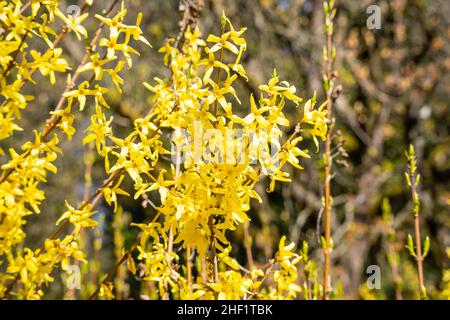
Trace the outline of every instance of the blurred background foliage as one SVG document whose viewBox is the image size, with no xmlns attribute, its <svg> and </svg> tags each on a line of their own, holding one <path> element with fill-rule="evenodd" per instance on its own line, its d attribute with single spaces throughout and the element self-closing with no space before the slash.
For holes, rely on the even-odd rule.
<svg viewBox="0 0 450 320">
<path fill-rule="evenodd" d="M 407 234 L 413 231 L 410 194 L 403 175 L 406 165 L 404 151 L 410 143 L 415 144 L 422 181 L 420 191 L 422 232 L 431 237 L 431 251 L 424 263 L 426 285 L 432 298 L 443 298 L 443 271 L 450 266 L 446 250 L 450 245 L 450 188 L 450 140 L 449 135 L 450 113 L 449 97 L 450 79 L 450 1 L 418 0 L 364 1 L 338 0 L 335 33 L 337 83 L 342 86 L 342 92 L 336 102 L 336 120 L 334 144 L 335 161 L 332 188 L 333 197 L 332 236 L 334 241 L 332 283 L 340 298 L 415 298 L 417 283 L 415 264 L 405 248 Z M 322 0 L 206 0 L 198 25 L 204 35 L 220 32 L 220 17 L 223 10 L 236 27 L 248 27 L 245 36 L 249 45 L 243 61 L 250 81 L 241 83 L 238 95 L 258 94 L 258 85 L 267 81 L 275 68 L 280 76 L 295 85 L 301 98 L 311 97 L 316 90 L 320 104 L 324 99 L 322 84 L 322 51 L 324 40 Z M 293 171 L 293 183 L 280 186 L 270 195 L 265 192 L 266 185 L 261 184 L 257 190 L 264 202 L 253 204 L 248 238 L 241 227 L 232 236 L 234 256 L 245 265 L 247 260 L 243 240 L 251 241 L 255 263 L 263 266 L 271 257 L 282 234 L 299 245 L 304 240 L 308 241 L 316 265 L 320 268 L 323 260 L 320 243 L 323 173 L 323 160 L 321 151 L 310 161 L 303 161 L 304 171 Z M 162 79 L 169 75 L 158 50 L 168 38 L 177 36 L 181 13 L 178 1 L 152 0 L 130 0 L 125 2 L 131 19 L 143 11 L 142 29 L 154 49 L 138 44 L 141 57 L 134 59 L 133 67 L 126 75 L 123 95 L 112 89 L 109 96 L 116 134 L 124 136 L 130 129 L 133 119 L 146 113 L 150 106 L 151 96 L 141 83 L 157 76 Z M 89 158 L 93 155 L 81 142 L 93 106 L 88 106 L 89 112 L 76 114 L 77 133 L 71 141 L 63 141 L 64 156 L 57 159 L 58 174 L 50 176 L 44 189 L 47 195 L 41 214 L 31 216 L 27 225 L 28 243 L 33 249 L 47 237 L 55 222 L 64 210 L 64 198 L 71 203 L 80 203 L 85 191 L 85 173 L 92 159 L 92 188 L 100 187 L 105 177 L 102 159 Z M 83 272 L 82 281 L 92 293 L 93 284 L 113 266 L 123 247 L 128 248 L 134 241 L 137 231 L 129 226 L 129 221 L 140 222 L 154 211 L 149 204 L 122 197 L 120 203 L 123 209 L 115 216 L 107 204 L 100 203 L 96 218 L 103 223 L 95 231 L 84 230 L 83 238 L 92 262 L 89 266 L 81 266 Z M 54 107 L 64 88 L 64 76 L 60 75 L 55 87 L 43 80 L 40 85 L 26 87 L 36 97 L 18 124 L 25 130 L 2 142 L 2 149 L 17 145 L 29 138 L 32 128 L 41 128 L 48 114 Z M 118 272 L 115 281 L 123 298 L 145 298 L 145 290 L 124 268 Z M 70 34 L 61 42 L 70 65 L 78 65 L 85 48 Z M 368 290 L 366 268 L 374 264 L 381 267 L 382 290 Z M 367 7 L 376 3 L 381 9 L 381 30 L 370 30 L 366 27 Z M 59 285 L 52 285 L 48 297 L 67 298 L 80 297 L 80 292 L 67 291 L 59 280 Z M 105 9 L 110 1 L 96 1 L 90 11 L 92 15 Z M 392 212 L 392 221 L 383 214 L 383 198 L 388 199 Z M 300 115 L 293 107 L 289 115 L 292 125 Z M 63 8 L 79 2 L 62 0 Z M 243 98 L 242 108 L 247 108 L 248 100 Z M 398 257 L 398 264 L 392 265 L 392 257 Z"/>
</svg>

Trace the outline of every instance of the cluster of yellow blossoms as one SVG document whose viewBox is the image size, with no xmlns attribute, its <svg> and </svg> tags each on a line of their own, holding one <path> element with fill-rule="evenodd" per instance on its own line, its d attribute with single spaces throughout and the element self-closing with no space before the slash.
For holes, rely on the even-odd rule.
<svg viewBox="0 0 450 320">
<path fill-rule="evenodd" d="M 58 147 L 59 139 L 56 127 L 70 139 L 76 130 L 72 125 L 75 118 L 71 111 L 77 102 L 81 111 L 90 98 L 95 108 L 97 117 L 105 119 L 102 108 L 109 108 L 104 95 L 109 89 L 100 86 L 101 81 L 106 74 L 119 90 L 123 82 L 119 74 L 125 64 L 132 65 L 130 53 L 138 54 L 131 46 L 131 40 L 138 40 L 147 43 L 139 26 L 141 16 L 138 16 L 136 25 L 128 25 L 123 22 L 127 12 L 123 3 L 115 16 L 110 17 L 114 8 L 119 1 L 115 1 L 105 16 L 95 15 L 100 25 L 90 41 L 85 54 L 78 67 L 72 68 L 73 72 L 67 75 L 66 88 L 42 131 L 34 130 L 34 140 L 23 144 L 20 153 L 13 148 L 9 149 L 10 159 L 1 166 L 2 172 L 0 176 L 0 269 L 0 297 L 10 294 L 16 284 L 21 283 L 14 295 L 28 299 L 36 299 L 43 296 L 41 286 L 52 281 L 51 272 L 59 265 L 65 271 L 71 258 L 83 260 L 84 254 L 79 248 L 78 235 L 81 228 L 96 226 L 97 222 L 90 217 L 96 212 L 88 201 L 76 209 L 67 203 L 67 210 L 56 224 L 64 220 L 56 232 L 47 239 L 42 247 L 36 250 L 19 246 L 25 239 L 23 228 L 28 215 L 39 212 L 39 205 L 46 195 L 39 187 L 39 183 L 46 182 L 47 172 L 57 173 L 57 169 L 53 163 L 61 151 Z M 3 99 L 0 109 L 0 139 L 5 139 L 12 135 L 14 130 L 22 130 L 14 121 L 20 118 L 20 110 L 28 106 L 33 97 L 21 94 L 21 90 L 27 82 L 35 83 L 31 77 L 36 70 L 49 78 L 51 84 L 56 83 L 55 72 L 64 72 L 70 69 L 67 62 L 61 57 L 62 49 L 56 46 L 67 33 L 74 32 L 79 39 L 88 37 L 87 31 L 81 24 L 87 17 L 89 13 L 84 13 L 77 17 L 65 16 L 58 7 L 60 2 L 56 0 L 33 0 L 25 5 L 18 1 L 0 1 L 1 40 L 0 45 L 2 75 L 0 81 L 0 93 Z M 43 40 L 48 46 L 42 54 L 32 49 L 27 56 L 29 44 L 38 39 Z M 71 223 L 74 227 L 72 232 L 61 239 L 56 238 L 64 227 Z M 60 18 L 65 25 L 59 33 L 55 32 L 55 17 Z M 101 32 L 106 25 L 109 29 L 109 36 L 100 38 Z M 87 0 L 81 10 L 86 10 L 93 2 Z M 86 75 L 87 81 L 76 81 Z M 104 190 L 105 198 L 108 190 L 108 184 Z M 110 193 L 110 199 L 115 191 L 114 187 Z"/>
<path fill-rule="evenodd" d="M 289 128 L 290 123 L 283 113 L 283 109 L 289 101 L 298 108 L 303 99 L 295 95 L 295 88 L 285 81 L 280 81 L 275 72 L 267 85 L 259 86 L 262 94 L 258 101 L 250 95 L 250 112 L 241 116 L 234 110 L 241 104 L 234 86 L 239 77 L 246 81 L 246 73 L 240 61 L 246 49 L 246 42 L 242 36 L 246 28 L 236 31 L 226 17 L 222 17 L 222 33 L 220 37 L 211 35 L 204 41 L 201 37 L 199 29 L 187 30 L 181 48 L 176 47 L 172 38 L 161 50 L 165 55 L 164 60 L 170 69 L 172 76 L 167 82 L 157 78 L 154 85 L 144 84 L 154 95 L 151 117 L 159 130 L 168 129 L 171 133 L 172 157 L 173 163 L 170 174 L 162 169 L 157 178 L 150 176 L 144 165 L 142 174 L 150 177 L 148 182 L 130 174 L 135 183 L 136 197 L 152 191 L 159 191 L 161 206 L 157 209 L 164 221 L 137 225 L 142 231 L 138 259 L 143 261 L 146 266 L 144 279 L 158 282 L 160 296 L 165 297 L 170 286 L 171 293 L 182 298 L 210 298 L 239 299 L 247 297 L 270 298 L 294 298 L 301 289 L 297 284 L 297 265 L 302 257 L 292 251 L 295 244 L 285 246 L 283 237 L 271 268 L 264 271 L 259 269 L 243 271 L 243 267 L 229 255 L 232 249 L 226 233 L 249 221 L 248 213 L 251 199 L 262 200 L 253 188 L 266 175 L 270 180 L 269 192 L 274 189 L 276 181 L 290 181 L 289 174 L 282 169 L 287 162 L 300 169 L 298 156 L 309 158 L 308 151 L 300 149 L 298 145 L 305 133 L 313 137 L 317 144 L 317 137 L 323 139 L 327 128 L 323 106 L 314 109 L 315 99 L 308 100 L 301 109 L 298 122 L 292 135 L 286 139 L 282 127 Z M 182 257 L 172 246 L 180 246 L 188 252 L 197 252 L 199 261 L 207 261 L 206 277 L 199 275 L 194 282 L 190 280 L 193 275 L 177 271 L 176 266 L 192 257 Z M 276 285 L 268 289 L 262 284 L 269 275 Z M 131 164 L 120 163 L 129 171 Z M 130 168 L 138 170 L 136 165 Z"/>
<path fill-rule="evenodd" d="M 139 26 L 141 13 L 134 26 L 125 24 L 126 10 L 123 4 L 114 16 L 114 4 L 105 16 L 95 15 L 100 26 L 94 34 L 79 66 L 67 75 L 66 89 L 42 131 L 35 131 L 33 140 L 25 143 L 20 151 L 9 149 L 10 159 L 1 166 L 0 187 L 0 297 L 15 295 L 20 298 L 37 299 L 43 296 L 42 286 L 53 281 L 52 272 L 58 265 L 65 271 L 71 258 L 85 261 L 78 239 L 82 228 L 96 227 L 97 223 L 93 218 L 95 205 L 101 196 L 116 209 L 119 195 L 130 196 L 121 186 L 128 176 L 133 182 L 135 199 L 158 190 L 160 200 L 156 215 L 150 223 L 132 224 L 142 231 L 136 247 L 144 268 L 143 279 L 157 282 L 157 297 L 166 298 L 170 296 L 187 299 L 295 298 L 302 289 L 297 283 L 298 265 L 306 256 L 294 252 L 294 243 L 286 245 L 284 236 L 280 242 L 278 251 L 266 268 L 247 270 L 230 256 L 232 248 L 226 233 L 251 220 L 248 215 L 252 198 L 262 202 L 254 187 L 266 176 L 270 179 L 269 192 L 274 190 L 276 181 L 289 182 L 291 177 L 283 168 L 287 163 L 301 169 L 299 157 L 309 158 L 308 151 L 299 147 L 304 135 L 312 136 L 317 146 L 318 138 L 324 139 L 327 128 L 324 107 L 315 108 L 315 97 L 303 103 L 289 83 L 280 80 L 276 72 L 266 85 L 260 85 L 261 97 L 249 96 L 249 113 L 243 112 L 236 90 L 236 81 L 248 81 L 241 60 L 247 46 L 243 36 L 245 29 L 235 30 L 227 18 L 222 16 L 222 35 L 211 35 L 204 41 L 198 28 L 185 30 L 181 43 L 171 38 L 161 50 L 172 75 L 166 81 L 156 78 L 154 84 L 144 84 L 153 94 L 153 105 L 148 114 L 135 120 L 132 132 L 124 138 L 114 137 L 111 119 L 105 115 L 107 88 L 100 86 L 106 75 L 120 93 L 123 80 L 119 74 L 125 65 L 132 66 L 131 54 L 139 54 L 131 45 L 132 40 L 147 43 Z M 5 139 L 21 128 L 16 123 L 22 109 L 28 106 L 33 97 L 20 93 L 26 82 L 34 82 L 31 76 L 37 69 L 53 83 L 57 81 L 55 72 L 65 73 L 70 68 L 57 45 L 63 36 L 71 31 L 79 38 L 88 38 L 88 32 L 81 24 L 88 16 L 88 12 L 76 17 L 64 15 L 58 8 L 58 0 L 31 0 L 28 8 L 18 0 L 0 2 L 0 66 L 4 72 L 0 79 L 0 93 L 3 99 L 0 109 L 0 139 Z M 67 210 L 58 221 L 56 230 L 39 250 L 19 246 L 26 236 L 23 230 L 27 215 L 39 212 L 39 206 L 45 195 L 39 185 L 46 181 L 47 171 L 56 173 L 57 169 L 53 164 L 60 151 L 57 127 L 70 138 L 75 134 L 73 109 L 77 104 L 80 111 L 91 105 L 94 111 L 83 143 L 94 143 L 98 154 L 104 158 L 106 172 L 109 176 L 101 188 L 78 207 L 66 203 Z M 285 133 L 293 128 L 282 110 L 290 105 L 300 110 L 291 136 Z M 35 38 L 41 39 L 49 46 L 43 54 L 33 50 L 27 55 L 28 41 Z M 100 297 L 113 298 L 111 282 L 104 282 L 99 289 Z M 59 35 L 52 29 L 56 16 L 65 24 Z M 133 273 L 137 272 L 134 261 L 128 253 L 128 268 Z M 58 238 L 67 225 L 74 226 L 68 235 Z M 161 155 L 171 155 L 173 163 L 161 160 Z M 101 38 L 102 29 L 107 26 L 110 34 Z M 83 11 L 93 3 L 86 1 Z M 184 261 L 188 268 L 180 267 Z"/>
</svg>

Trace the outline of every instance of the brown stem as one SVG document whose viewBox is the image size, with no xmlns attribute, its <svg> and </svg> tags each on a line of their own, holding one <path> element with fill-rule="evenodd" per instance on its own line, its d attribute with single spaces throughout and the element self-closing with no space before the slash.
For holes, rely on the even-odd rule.
<svg viewBox="0 0 450 320">
<path fill-rule="evenodd" d="M 17 49 L 14 53 L 12 60 L 10 60 L 7 67 L 2 74 L 2 78 L 5 78 L 14 65 L 17 58 L 23 45 L 25 44 L 25 40 L 28 35 L 30 31 L 31 30 L 26 30 L 21 39 L 21 41 L 18 48 Z"/>
<path fill-rule="evenodd" d="M 309 276 L 307 272 L 305 272 L 305 280 L 306 288 L 308 296 L 308 300 L 312 300 L 312 296 L 311 287 Z"/>
<path fill-rule="evenodd" d="M 419 210 L 418 208 L 414 215 L 414 229 L 415 233 L 416 251 L 416 258 L 418 274 L 419 286 L 419 299 L 421 299 L 423 295 L 422 294 L 425 288 L 424 282 L 423 267 L 423 260 L 422 251 L 421 240 L 420 219 Z M 416 199 L 417 195 L 415 178 L 412 174 L 410 177 L 411 183 L 411 189 L 412 199 Z"/>
<path fill-rule="evenodd" d="M 88 199 L 90 194 L 91 194 L 92 184 L 92 172 L 94 161 L 94 145 L 95 144 L 92 143 L 88 144 L 85 156 L 86 157 L 85 168 L 85 185 L 83 197 L 83 201 L 87 200 Z"/>
<path fill-rule="evenodd" d="M 421 297 L 422 295 L 423 289 L 425 288 L 424 284 L 423 267 L 423 259 L 421 245 L 420 226 L 420 222 L 419 215 L 416 215 L 414 218 L 415 231 L 416 249 L 416 257 L 418 273 L 419 285 L 419 293 Z"/>
<path fill-rule="evenodd" d="M 252 299 L 254 296 L 258 294 L 256 290 L 257 290 L 262 286 L 264 282 L 267 278 L 272 270 L 276 261 L 277 257 L 273 258 L 275 259 L 270 259 L 268 263 L 268 266 L 265 272 L 263 277 L 259 282 L 259 287 L 254 290 L 254 292 L 246 299 L 248 300 Z"/>
<path fill-rule="evenodd" d="M 188 286 L 190 289 L 192 282 L 192 270 L 191 253 L 191 249 L 190 245 L 187 245 L 186 252 L 186 256 L 187 274 L 187 278 Z"/>
<path fill-rule="evenodd" d="M 244 234 L 244 241 L 246 252 L 247 259 L 249 268 L 252 269 L 253 269 L 254 265 L 254 261 L 252 252 L 251 243 L 251 238 L 249 232 L 249 224 L 250 223 L 246 222 L 243 228 Z"/>
<path fill-rule="evenodd" d="M 175 176 L 175 180 L 177 180 L 180 174 L 181 166 L 181 152 L 177 147 L 176 161 Z M 168 251 L 170 254 L 173 250 L 173 246 L 174 234 L 172 226 L 169 231 L 168 247 Z"/>
<path fill-rule="evenodd" d="M 400 283 L 401 285 L 401 278 L 399 270 L 399 268 L 397 260 L 397 253 L 393 244 L 389 242 L 388 242 L 387 246 L 391 262 L 392 280 L 394 284 L 395 288 L 395 294 L 396 300 L 402 300 L 403 298 Z"/>
<path fill-rule="evenodd" d="M 333 101 L 332 94 L 333 88 L 331 84 L 333 76 L 332 53 L 332 33 L 330 29 L 327 33 L 327 75 L 329 87 L 326 93 L 327 99 L 327 117 L 330 125 L 326 135 L 325 150 L 325 184 L 324 188 L 325 204 L 324 213 L 325 235 L 324 262 L 323 285 L 323 299 L 329 299 L 330 269 L 330 259 L 331 249 L 330 245 L 331 231 L 331 170 L 331 145 L 332 141 Z"/>
<path fill-rule="evenodd" d="M 98 286 L 96 290 L 93 292 L 89 298 L 89 300 L 92 300 L 96 298 L 100 290 L 102 284 L 106 283 L 113 275 L 118 269 L 123 262 L 125 262 L 132 253 L 137 247 L 140 241 L 136 241 L 133 245 L 122 257 L 114 266 L 112 270 L 109 272 Z"/>
<path fill-rule="evenodd" d="M 71 82 L 67 85 L 65 90 L 63 94 L 58 102 L 56 107 L 54 111 L 62 109 L 67 99 L 68 98 L 63 95 L 71 90 L 72 90 L 78 78 L 80 77 L 81 73 L 78 72 L 79 69 L 86 64 L 89 58 L 93 52 L 97 42 L 105 25 L 103 21 L 99 26 L 95 32 L 94 36 L 90 42 L 82 59 L 79 65 L 74 71 L 71 76 Z M 54 115 L 47 121 L 47 125 L 44 129 L 42 134 L 42 138 L 44 141 L 49 134 L 57 125 L 60 121 L 62 117 Z M 115 6 L 119 0 L 114 0 L 110 7 L 105 15 L 107 17 L 111 14 Z M 90 78 L 93 79 L 94 77 Z"/>
<path fill-rule="evenodd" d="M 209 222 L 209 226 L 211 234 L 210 237 L 210 248 L 211 254 L 210 261 L 212 272 L 213 279 L 211 280 L 214 282 L 218 282 L 218 261 L 216 247 L 216 239 L 214 229 L 213 217 L 211 216 L 210 215 Z"/>
<path fill-rule="evenodd" d="M 204 283 L 207 283 L 208 279 L 207 274 L 207 267 L 206 258 L 204 257 L 202 258 L 201 259 L 201 275 Z"/>
</svg>

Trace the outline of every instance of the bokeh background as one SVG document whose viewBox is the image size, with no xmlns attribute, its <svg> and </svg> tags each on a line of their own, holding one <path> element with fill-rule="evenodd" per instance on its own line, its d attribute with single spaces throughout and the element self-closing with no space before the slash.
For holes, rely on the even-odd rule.
<svg viewBox="0 0 450 320">
<path fill-rule="evenodd" d="M 335 66 L 338 84 L 342 86 L 342 92 L 336 103 L 336 123 L 334 179 L 332 185 L 334 200 L 332 219 L 332 235 L 335 245 L 332 255 L 333 285 L 341 298 L 352 299 L 368 298 L 395 299 L 399 286 L 402 298 L 415 298 L 417 285 L 415 263 L 405 248 L 407 233 L 413 233 L 410 194 L 403 175 L 406 167 L 405 150 L 411 142 L 416 148 L 422 183 L 420 188 L 422 233 L 431 237 L 431 250 L 424 263 L 426 284 L 431 297 L 441 298 L 443 271 L 450 266 L 445 248 L 450 247 L 450 160 L 449 126 L 450 122 L 450 2 L 445 0 L 415 0 L 367 1 L 337 0 L 337 14 L 334 41 L 337 53 Z M 324 39 L 322 0 L 206 0 L 198 23 L 203 35 L 220 32 L 220 16 L 224 11 L 235 27 L 247 27 L 248 49 L 242 61 L 250 80 L 239 84 L 239 93 L 243 98 L 251 93 L 258 95 L 258 86 L 267 81 L 275 68 L 281 77 L 296 86 L 300 96 L 306 98 L 317 92 L 319 102 L 325 101 L 322 86 L 322 51 Z M 292 171 L 293 183 L 280 185 L 271 195 L 265 192 L 266 185 L 262 182 L 257 190 L 264 200 L 262 204 L 255 202 L 250 214 L 251 220 L 249 231 L 256 263 L 263 264 L 272 256 L 282 235 L 299 244 L 305 240 L 309 243 L 315 262 L 320 271 L 322 256 L 318 235 L 322 232 L 320 220 L 322 204 L 323 169 L 322 152 L 318 152 L 310 161 L 303 161 L 304 171 Z M 129 132 L 133 119 L 146 113 L 150 105 L 151 96 L 141 83 L 152 81 L 153 77 L 165 78 L 168 74 L 158 49 L 166 39 L 177 36 L 181 14 L 178 1 L 152 0 L 126 0 L 131 25 L 138 12 L 143 11 L 142 29 L 153 48 L 137 44 L 141 56 L 134 59 L 133 68 L 124 75 L 125 83 L 122 96 L 112 89 L 108 96 L 117 136 Z M 80 144 L 93 107 L 89 105 L 86 113 L 77 113 L 75 125 L 78 130 L 72 141 L 62 140 L 63 155 L 57 159 L 58 174 L 50 176 L 44 188 L 47 196 L 40 214 L 31 216 L 26 228 L 29 246 L 36 247 L 50 234 L 55 222 L 65 210 L 64 199 L 74 204 L 80 203 L 85 191 L 85 159 L 91 152 Z M 83 237 L 94 267 L 83 271 L 83 283 L 93 283 L 113 266 L 122 244 L 128 248 L 134 241 L 138 231 L 128 226 L 129 221 L 141 222 L 150 214 L 152 208 L 122 196 L 120 203 L 123 210 L 115 217 L 108 205 L 100 202 L 96 218 L 103 223 L 96 231 L 85 231 Z M 25 130 L 14 137 L 1 142 L 4 149 L 29 139 L 32 128 L 40 128 L 64 91 L 64 76 L 60 75 L 56 87 L 43 80 L 38 86 L 27 87 L 36 97 L 19 123 Z M 70 65 L 77 65 L 84 52 L 84 44 L 71 34 L 61 42 Z M 142 298 L 140 283 L 123 269 L 118 275 L 124 297 Z M 366 268 L 370 265 L 379 265 L 382 274 L 381 290 L 368 291 Z M 80 292 L 71 292 L 63 286 L 62 275 L 56 275 L 56 284 L 47 289 L 50 298 L 80 297 Z M 367 7 L 374 4 L 381 8 L 381 29 L 371 31 L 366 27 Z M 232 236 L 235 256 L 245 265 L 244 229 L 240 228 Z M 105 176 L 102 159 L 96 159 L 92 168 L 92 188 L 100 187 Z M 390 227 L 383 219 L 383 198 L 389 199 L 394 220 Z M 399 255 L 397 291 L 388 255 L 393 252 Z M 98 13 L 108 6 L 110 1 L 96 1 L 90 13 Z M 291 124 L 299 116 L 298 110 L 288 109 Z M 79 3 L 74 1 L 62 1 L 62 8 Z M 94 19 L 89 19 L 89 30 L 95 30 Z M 388 239 L 393 226 L 396 239 Z M 248 99 L 244 98 L 242 108 L 247 108 Z"/>
</svg>

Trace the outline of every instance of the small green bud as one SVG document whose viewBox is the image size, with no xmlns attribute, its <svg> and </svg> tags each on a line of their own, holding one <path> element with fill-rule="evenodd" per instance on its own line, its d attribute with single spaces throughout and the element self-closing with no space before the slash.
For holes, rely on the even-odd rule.
<svg viewBox="0 0 450 320">
<path fill-rule="evenodd" d="M 430 247 L 430 238 L 427 236 L 424 243 L 424 247 L 423 258 L 424 258 L 428 255 Z"/>
<path fill-rule="evenodd" d="M 407 245 L 405 247 L 410 251 L 408 252 L 412 255 L 410 256 L 416 257 L 416 254 L 414 250 L 414 246 L 413 239 L 411 235 L 412 234 L 408 234 L 408 236 Z"/>
</svg>

